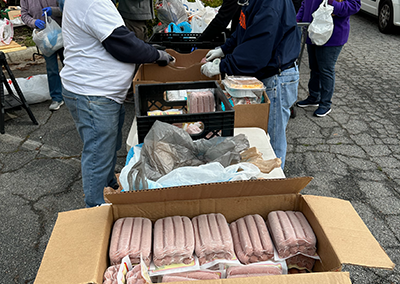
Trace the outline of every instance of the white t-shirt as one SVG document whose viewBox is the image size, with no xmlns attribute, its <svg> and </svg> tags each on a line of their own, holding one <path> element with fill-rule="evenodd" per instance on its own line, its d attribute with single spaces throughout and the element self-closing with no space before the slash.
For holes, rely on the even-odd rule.
<svg viewBox="0 0 400 284">
<path fill-rule="evenodd" d="M 69 0 L 64 3 L 62 26 L 64 45 L 64 65 L 60 74 L 64 88 L 71 92 L 83 95 L 98 96 L 106 96 L 122 104 L 132 81 L 135 69 L 135 64 L 129 63 L 124 63 L 116 59 L 103 47 L 102 42 L 117 28 L 125 24 L 122 18 L 111 0 Z"/>
</svg>

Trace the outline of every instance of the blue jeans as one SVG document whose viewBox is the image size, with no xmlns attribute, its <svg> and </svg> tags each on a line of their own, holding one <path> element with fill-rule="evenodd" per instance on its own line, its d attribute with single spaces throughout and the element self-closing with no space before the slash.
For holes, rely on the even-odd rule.
<svg viewBox="0 0 400 284">
<path fill-rule="evenodd" d="M 317 46 L 308 44 L 307 49 L 309 58 L 310 78 L 308 85 L 309 93 L 311 101 L 318 103 L 320 108 L 329 109 L 331 108 L 333 92 L 334 92 L 335 80 L 335 66 L 339 55 L 343 46 Z"/>
<path fill-rule="evenodd" d="M 284 168 L 287 147 L 286 132 L 286 127 L 290 117 L 290 108 L 296 101 L 298 92 L 299 74 L 298 66 L 285 70 L 278 74 L 262 80 L 266 88 L 266 92 L 270 101 L 271 101 L 268 125 L 268 130 L 271 145 L 277 157 L 282 159 L 281 167 Z"/>
<path fill-rule="evenodd" d="M 45 56 L 43 56 L 46 62 L 46 67 L 48 83 L 50 94 L 51 97 L 53 101 L 61 102 L 63 100 L 62 93 L 62 86 L 61 79 L 59 75 L 59 70 L 58 59 L 57 54 L 60 58 L 61 63 L 64 59 L 63 52 L 64 48 L 61 48 L 50 56 L 49 57 Z"/>
<path fill-rule="evenodd" d="M 63 94 L 64 100 L 75 122 L 76 127 L 83 142 L 83 147 L 81 159 L 81 167 L 83 188 L 85 196 L 86 207 L 91 207 L 99 205 L 105 202 L 103 192 L 105 186 L 114 186 L 117 182 L 114 171 L 117 159 L 117 151 L 122 147 L 122 127 L 124 122 L 125 110 L 123 105 L 105 97 L 79 95 L 68 91 L 63 88 Z"/>
</svg>

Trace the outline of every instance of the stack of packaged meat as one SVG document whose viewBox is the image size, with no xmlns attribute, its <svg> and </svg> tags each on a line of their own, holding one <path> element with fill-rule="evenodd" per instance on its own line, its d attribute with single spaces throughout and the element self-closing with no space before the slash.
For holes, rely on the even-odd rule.
<svg viewBox="0 0 400 284">
<path fill-rule="evenodd" d="M 215 110 L 215 100 L 214 95 L 210 90 L 207 90 L 203 91 L 194 91 L 188 94 L 187 103 L 188 109 L 188 113 L 195 113 L 214 112 Z"/>
<path fill-rule="evenodd" d="M 308 257 L 301 254 L 299 254 L 286 259 L 287 266 L 289 270 L 293 268 L 294 268 L 301 271 L 301 272 L 305 270 L 309 272 L 312 272 L 313 267 L 316 261 L 314 258 Z"/>
<path fill-rule="evenodd" d="M 300 253 L 310 256 L 314 256 L 316 253 L 316 237 L 310 225 L 301 211 L 273 211 L 268 214 L 268 223 L 271 235 L 280 258 L 285 259 Z"/>
<path fill-rule="evenodd" d="M 150 263 L 151 259 L 152 229 L 152 224 L 150 219 L 139 217 L 128 217 L 124 218 L 121 218 L 115 221 L 112 232 L 109 253 L 110 261 L 112 265 L 121 263 L 122 258 L 128 255 L 132 264 L 140 264 L 140 256 L 148 267 Z"/>
<path fill-rule="evenodd" d="M 259 276 L 274 275 L 281 275 L 283 271 L 281 266 L 279 265 L 274 265 L 270 264 L 272 265 L 249 265 L 237 266 L 229 267 L 226 272 L 226 278 L 232 278 L 253 277 Z"/>
<path fill-rule="evenodd" d="M 197 216 L 192 219 L 195 237 L 195 251 L 196 255 L 199 259 L 200 265 L 202 265 L 217 258 L 219 259 L 232 260 L 235 256 L 232 237 L 228 224 L 224 216 L 219 213 L 212 213 L 208 214 L 204 214 Z"/>
<path fill-rule="evenodd" d="M 254 215 L 248 215 L 237 220 L 230 224 L 230 228 L 234 244 L 235 252 L 240 262 L 246 264 L 269 260 L 274 257 L 274 247 L 265 222 L 263 218 L 260 215 L 256 214 Z"/>
<path fill-rule="evenodd" d="M 141 266 L 137 264 L 132 270 L 128 271 L 125 277 L 126 284 L 145 284 L 146 282 L 144 278 L 142 277 L 141 272 Z M 109 266 L 104 274 L 103 280 L 103 284 L 118 284 L 118 279 L 117 277 L 120 266 L 120 264 L 116 264 L 118 265 Z"/>
<path fill-rule="evenodd" d="M 220 274 L 217 273 L 212 271 L 189 271 L 191 272 L 186 272 L 176 273 L 164 275 L 162 279 L 162 283 L 174 282 L 183 281 L 207 280 L 212 280 L 221 279 Z"/>
<path fill-rule="evenodd" d="M 183 216 L 173 216 L 159 219 L 155 222 L 154 229 L 153 259 L 155 265 L 159 267 L 176 263 L 181 263 L 190 264 L 194 259 L 193 255 L 195 244 L 194 233 L 192 223 L 188 217 Z"/>
</svg>

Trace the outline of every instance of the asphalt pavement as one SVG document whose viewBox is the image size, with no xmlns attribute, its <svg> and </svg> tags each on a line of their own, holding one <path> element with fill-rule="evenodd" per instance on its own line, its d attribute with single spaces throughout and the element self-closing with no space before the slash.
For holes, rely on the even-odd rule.
<svg viewBox="0 0 400 284">
<path fill-rule="evenodd" d="M 296 109 L 296 116 L 290 120 L 287 130 L 288 144 L 285 172 L 287 177 L 310 176 L 315 177 L 301 193 L 333 197 L 349 200 L 372 233 L 397 267 L 392 271 L 344 265 L 343 270 L 350 272 L 352 282 L 358 284 L 369 284 L 376 283 L 389 284 L 400 283 L 400 126 L 400 30 L 388 35 L 380 34 L 375 19 L 362 14 L 352 17 L 350 39 L 341 52 L 336 68 L 336 85 L 331 114 L 323 118 L 317 118 L 312 115 L 315 108 Z M 24 109 L 6 113 L 5 134 L 0 134 L 0 221 L 1 225 L 0 244 L 0 283 L 33 283 L 48 241 L 57 217 L 57 212 L 84 208 L 80 163 L 81 142 L 67 108 L 63 106 L 57 112 L 49 112 L 50 100 L 29 106 L 39 124 L 35 126 Z M 43 59 L 37 58 L 32 62 L 33 48 L 21 54 L 7 56 L 15 77 L 26 77 L 38 74 L 46 74 Z M 126 104 L 126 116 L 123 130 L 124 144 L 118 154 L 117 172 L 124 166 L 126 154 L 125 142 L 134 116 L 134 105 Z M 300 66 L 299 100 L 306 98 L 309 73 L 306 51 Z"/>
</svg>

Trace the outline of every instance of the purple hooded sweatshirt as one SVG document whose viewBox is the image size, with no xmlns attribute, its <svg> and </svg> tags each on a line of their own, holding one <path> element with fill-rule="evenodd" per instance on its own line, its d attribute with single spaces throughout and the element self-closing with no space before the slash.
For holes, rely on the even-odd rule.
<svg viewBox="0 0 400 284">
<path fill-rule="evenodd" d="M 333 13 L 333 17 L 334 29 L 331 37 L 328 41 L 324 46 L 339 46 L 344 45 L 347 41 L 349 36 L 350 26 L 350 16 L 357 13 L 360 10 L 361 4 L 360 0 L 345 0 L 341 2 L 333 1 L 332 5 L 334 8 Z M 322 2 L 321 0 L 304 0 L 297 14 L 296 18 L 297 22 L 307 22 L 311 23 L 313 19 L 312 14 L 319 7 Z M 308 36 L 306 42 L 308 44 L 312 44 L 312 43 Z"/>
<path fill-rule="evenodd" d="M 20 0 L 21 12 L 21 18 L 24 23 L 31 28 L 36 29 L 35 22 L 38 19 L 45 21 L 45 16 L 42 17 L 43 12 L 42 9 L 46 7 L 52 7 L 52 13 L 51 18 L 54 19 L 61 27 L 62 14 L 60 9 L 57 4 L 57 0 Z"/>
</svg>

